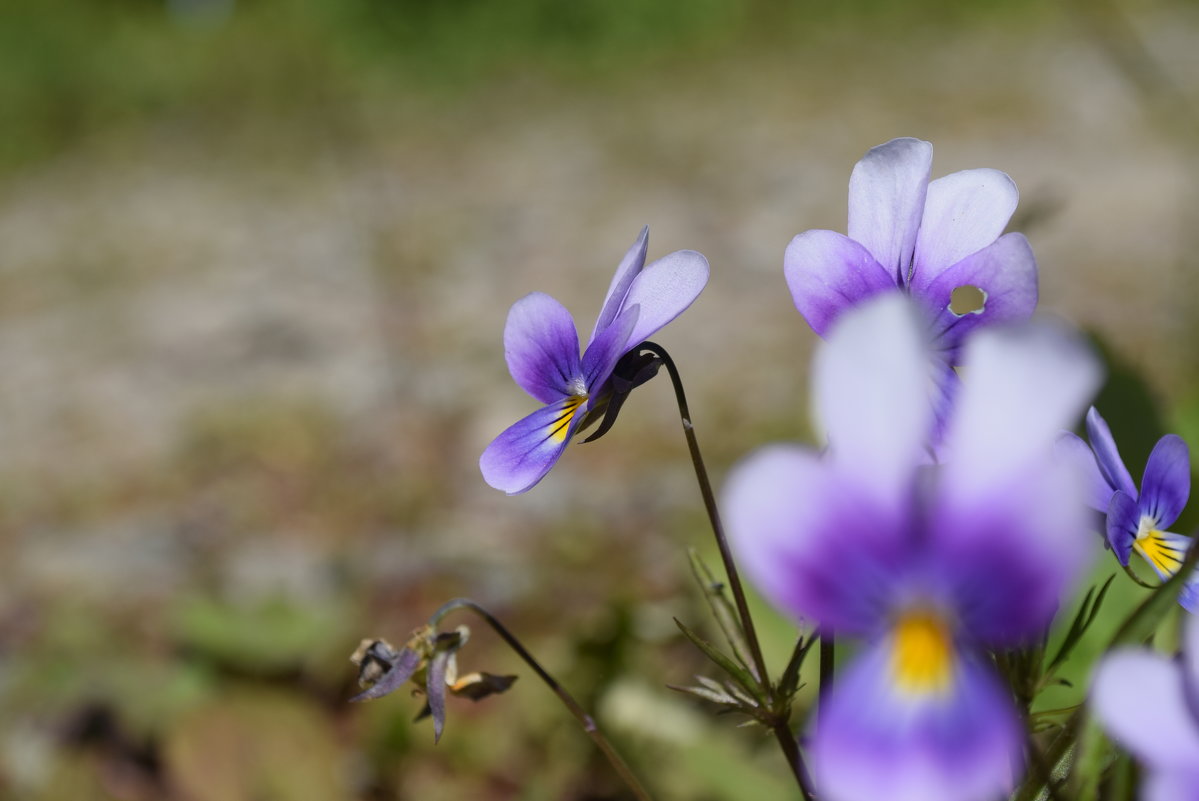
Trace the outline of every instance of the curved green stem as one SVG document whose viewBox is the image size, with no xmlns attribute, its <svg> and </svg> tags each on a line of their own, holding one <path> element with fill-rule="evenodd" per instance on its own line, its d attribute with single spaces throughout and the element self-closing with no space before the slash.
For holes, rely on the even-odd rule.
<svg viewBox="0 0 1199 801">
<path fill-rule="evenodd" d="M 600 730 L 594 718 L 584 710 L 568 691 L 564 688 L 548 673 L 515 636 L 502 623 L 483 607 L 468 598 L 456 598 L 442 605 L 430 618 L 429 625 L 436 629 L 445 616 L 456 610 L 466 610 L 472 612 L 486 622 L 559 698 L 598 748 L 627 787 L 639 801 L 653 801 L 652 797 L 634 774 L 629 766 Z"/>
</svg>

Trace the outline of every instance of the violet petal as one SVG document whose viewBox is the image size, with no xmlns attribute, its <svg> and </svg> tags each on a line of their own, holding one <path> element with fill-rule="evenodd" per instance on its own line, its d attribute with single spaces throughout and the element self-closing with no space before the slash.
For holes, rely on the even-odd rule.
<svg viewBox="0 0 1199 801">
<path fill-rule="evenodd" d="M 486 449 L 480 459 L 480 468 L 486 482 L 494 488 L 513 494 L 525 492 L 541 480 L 561 456 L 581 416 L 577 414 L 585 399 L 578 397 L 569 397 L 544 407 L 519 421 L 499 435 Z"/>
<path fill-rule="evenodd" d="M 1062 432 L 1055 444 L 1055 451 L 1058 458 L 1071 465 L 1083 482 L 1086 502 L 1092 509 L 1106 514 L 1115 491 L 1100 471 L 1093 451 L 1089 445 L 1078 436 L 1070 432 Z"/>
<path fill-rule="evenodd" d="M 990 245 L 1002 234 L 1018 203 L 1019 193 L 1013 181 L 1004 173 L 993 169 L 981 168 L 952 173 L 929 183 L 916 245 L 911 286 L 916 293 L 940 277 L 941 273 L 968 256 Z"/>
<path fill-rule="evenodd" d="M 1172 525 L 1187 504 L 1190 488 L 1190 466 L 1188 445 L 1178 435 L 1168 434 L 1157 442 L 1148 459 L 1142 481 L 1139 503 L 1141 513 L 1149 515 L 1155 520 L 1157 529 Z"/>
<path fill-rule="evenodd" d="M 864 490 L 890 505 L 907 500 L 915 467 L 923 460 L 934 413 L 932 401 L 936 391 L 932 373 L 933 366 L 924 338 L 924 331 L 913 304 L 899 292 L 876 299 L 845 315 L 831 330 L 826 344 L 815 353 L 813 368 L 813 401 L 815 417 L 827 433 L 830 452 L 837 463 L 847 466 Z"/>
<path fill-rule="evenodd" d="M 896 288 L 896 280 L 893 273 L 884 269 L 864 246 L 839 233 L 822 230 L 810 230 L 796 236 L 787 247 L 784 257 L 784 274 L 797 309 L 818 335 L 825 336 L 833 322 L 841 313 L 873 296 Z"/>
<path fill-rule="evenodd" d="M 592 340 L 617 317 L 620 311 L 634 279 L 643 268 L 647 252 L 649 229 L 646 225 L 623 258 L 615 272 L 592 334 Z"/>
<path fill-rule="evenodd" d="M 1096 668 L 1090 694 L 1091 711 L 1111 736 L 1151 769 L 1194 767 L 1199 761 L 1199 724 L 1186 701 L 1183 672 L 1180 665 L 1157 654 L 1142 649 L 1122 649 L 1104 656 Z"/>
<path fill-rule="evenodd" d="M 628 341 L 639 317 L 640 306 L 634 305 L 624 309 L 618 317 L 598 334 L 587 347 L 582 360 L 582 371 L 587 392 L 594 394 L 599 391 L 608 379 L 618 361 L 628 350 Z"/>
<path fill-rule="evenodd" d="M 1134 499 L 1138 497 L 1138 491 L 1128 470 L 1120 456 L 1115 442 L 1107 423 L 1092 405 L 1086 416 L 1086 424 L 1089 441 L 1096 457 L 1099 468 L 1113 489 L 1122 491 Z"/>
<path fill-rule="evenodd" d="M 649 338 L 690 306 L 706 285 L 709 275 L 709 266 L 705 257 L 696 251 L 680 250 L 669 254 L 648 265 L 634 278 L 622 306 L 622 311 L 638 304 L 640 311 L 634 328 L 627 339 L 626 350 Z"/>
<path fill-rule="evenodd" d="M 510 310 L 504 332 L 505 355 L 512 378 L 527 392 L 542 403 L 551 403 L 576 392 L 580 386 L 581 372 L 578 337 L 571 314 L 557 300 L 543 293 L 534 292 L 518 300 Z"/>
<path fill-rule="evenodd" d="M 746 574 L 770 601 L 795 617 L 807 619 L 852 636 L 871 633 L 884 621 L 896 583 L 904 579 L 909 557 L 908 509 L 888 514 L 869 498 L 861 496 L 857 484 L 847 484 L 811 451 L 794 446 L 775 445 L 759 449 L 731 471 L 722 496 L 730 542 Z"/>
<path fill-rule="evenodd" d="M 1107 511 L 1106 534 L 1108 542 L 1121 565 L 1128 565 L 1132 547 L 1138 533 L 1140 516 L 1137 500 L 1122 491 L 1116 491 L 1113 495 Z"/>
<path fill-rule="evenodd" d="M 820 713 L 809 751 L 814 784 L 821 798 L 836 801 L 990 801 L 1008 795 L 1018 777 L 1022 758 L 1023 736 L 1010 695 L 990 669 L 968 655 L 956 654 L 950 688 L 916 695 L 897 686 L 893 671 L 893 653 L 888 639 L 869 648 L 839 676 Z"/>
<path fill-rule="evenodd" d="M 1023 235 L 1014 233 L 1002 236 L 990 245 L 947 268 L 935 279 L 919 290 L 913 289 L 913 297 L 918 299 L 931 319 L 936 340 L 951 361 L 957 362 L 957 351 L 969 333 L 984 325 L 1027 320 L 1036 308 L 1038 298 L 1037 267 L 1031 248 Z M 985 294 L 983 309 L 958 315 L 950 308 L 954 290 L 964 286 L 974 286 Z"/>
<path fill-rule="evenodd" d="M 906 284 L 923 212 L 933 149 L 928 142 L 910 138 L 899 138 L 873 148 L 856 164 L 850 177 L 848 213 L 848 237 L 865 246 L 887 273 L 897 281 Z"/>
<path fill-rule="evenodd" d="M 977 332 L 966 345 L 963 364 L 968 378 L 962 384 L 947 434 L 946 449 L 954 470 L 945 473 L 943 486 L 965 503 L 969 496 L 992 496 L 1006 483 L 1017 478 L 1029 466 L 1050 457 L 1057 434 L 1072 427 L 1099 385 L 1102 371 L 1094 354 L 1078 333 L 1048 322 L 1033 322 L 1018 328 L 986 329 Z M 1076 499 L 1063 499 L 1062 503 L 1072 503 Z"/>
</svg>

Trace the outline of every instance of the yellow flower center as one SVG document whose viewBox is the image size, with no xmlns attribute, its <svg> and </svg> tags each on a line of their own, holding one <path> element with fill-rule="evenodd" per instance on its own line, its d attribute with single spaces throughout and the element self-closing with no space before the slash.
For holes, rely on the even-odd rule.
<svg viewBox="0 0 1199 801">
<path fill-rule="evenodd" d="M 577 394 L 566 399 L 559 415 L 550 425 L 550 438 L 559 443 L 563 442 L 569 433 L 572 420 L 581 407 L 588 399 L 588 394 Z"/>
<path fill-rule="evenodd" d="M 893 629 L 892 670 L 896 685 L 907 694 L 924 694 L 943 691 L 948 688 L 952 677 L 953 659 L 953 643 L 951 633 L 943 618 L 928 610 L 914 610 L 906 613 L 898 620 Z"/>
<path fill-rule="evenodd" d="M 1146 515 L 1141 519 L 1137 535 L 1132 547 L 1163 577 L 1174 575 L 1182 565 L 1184 554 L 1176 544 L 1165 537 L 1162 532 L 1154 527 L 1156 521 Z"/>
</svg>

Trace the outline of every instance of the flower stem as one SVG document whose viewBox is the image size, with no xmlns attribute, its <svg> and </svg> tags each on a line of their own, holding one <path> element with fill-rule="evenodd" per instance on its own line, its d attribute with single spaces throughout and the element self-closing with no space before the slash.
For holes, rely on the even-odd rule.
<svg viewBox="0 0 1199 801">
<path fill-rule="evenodd" d="M 833 630 L 829 628 L 822 628 L 819 633 L 820 638 L 819 649 L 819 693 L 818 704 L 821 712 L 833 687 L 835 659 L 835 639 Z"/>
<path fill-rule="evenodd" d="M 725 535 L 715 497 L 699 447 L 680 375 L 674 361 L 663 347 L 647 340 L 640 345 L 640 349 L 652 353 L 659 358 L 670 376 L 674 390 L 684 433 L 703 501 L 718 548 L 753 663 L 751 667 L 771 708 L 775 704 L 774 689 L 769 678 L 742 584 Z M 810 800 L 809 783 L 796 740 L 785 715 L 775 714 L 771 727 L 793 773 L 805 800 Z"/>
<path fill-rule="evenodd" d="M 438 609 L 430 619 L 430 625 L 436 629 L 443 617 L 456 610 L 469 610 L 486 622 L 505 642 L 538 676 L 558 697 L 607 759 L 614 770 L 638 801 L 653 801 L 652 797 L 634 774 L 631 769 L 600 730 L 593 717 L 585 711 L 573 697 L 545 670 L 516 637 L 496 618 L 485 609 L 470 599 L 458 598 L 447 602 Z"/>
</svg>

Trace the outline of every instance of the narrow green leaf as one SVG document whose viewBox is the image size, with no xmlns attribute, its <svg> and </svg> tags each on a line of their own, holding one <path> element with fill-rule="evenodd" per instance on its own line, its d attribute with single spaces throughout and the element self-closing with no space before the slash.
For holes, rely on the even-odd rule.
<svg viewBox="0 0 1199 801">
<path fill-rule="evenodd" d="M 738 664 L 701 637 L 676 618 L 673 620 L 683 634 L 712 661 L 739 684 L 760 704 L 762 700 L 759 695 L 756 681 L 746 668 Z"/>
<path fill-rule="evenodd" d="M 802 665 L 813 644 L 817 641 L 816 637 L 805 638 L 801 635 L 797 640 L 791 656 L 778 683 L 778 692 L 781 697 L 789 699 L 798 691 L 799 679 Z"/>
<path fill-rule="evenodd" d="M 725 595 L 723 582 L 718 581 L 694 548 L 689 548 L 688 553 L 693 574 L 725 639 L 737 660 L 751 675 L 756 677 L 753 661 L 736 612 L 732 604 Z"/>
</svg>

